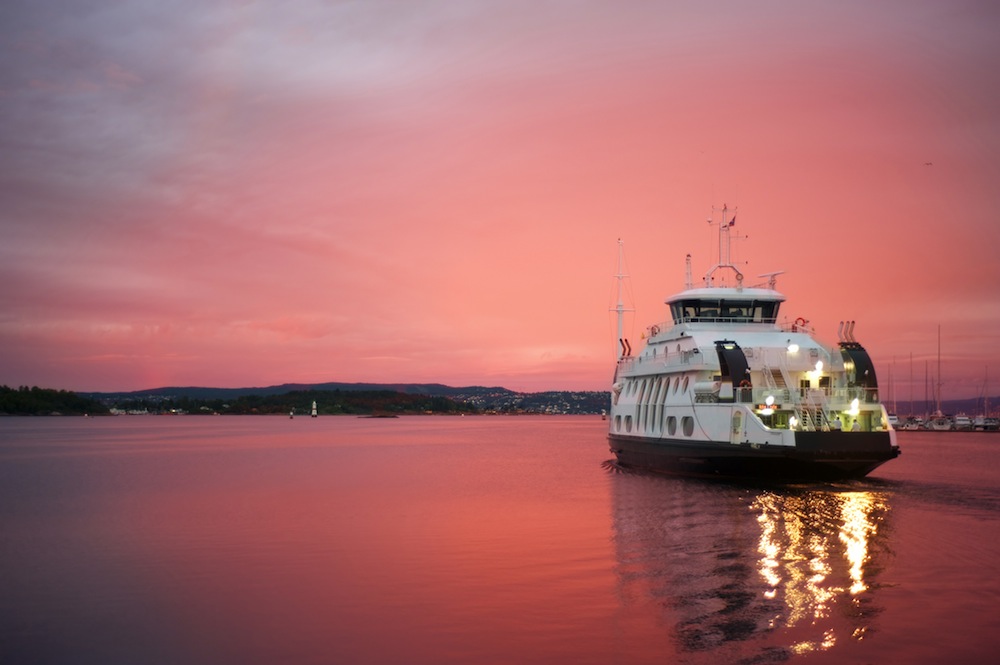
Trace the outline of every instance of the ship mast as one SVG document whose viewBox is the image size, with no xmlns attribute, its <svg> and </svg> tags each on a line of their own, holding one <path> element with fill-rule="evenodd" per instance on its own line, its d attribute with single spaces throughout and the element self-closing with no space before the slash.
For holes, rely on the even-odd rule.
<svg viewBox="0 0 1000 665">
<path fill-rule="evenodd" d="M 624 313 L 634 311 L 624 307 L 624 280 L 629 276 L 623 273 L 624 257 L 624 244 L 622 239 L 618 239 L 618 263 L 616 276 L 617 284 L 617 303 L 615 307 L 612 311 L 616 312 L 617 326 L 617 358 L 619 359 L 628 354 L 628 344 L 624 337 Z"/>
<path fill-rule="evenodd" d="M 707 272 L 704 279 L 706 288 L 714 286 L 714 275 L 717 270 L 729 268 L 736 274 L 737 289 L 742 286 L 743 274 L 731 261 L 731 239 L 730 235 L 732 226 L 735 224 L 735 212 L 732 219 L 727 221 L 728 217 L 728 207 L 724 204 L 722 211 L 722 219 L 719 229 L 719 256 L 718 263 Z M 713 222 L 710 218 L 709 223 Z"/>
</svg>

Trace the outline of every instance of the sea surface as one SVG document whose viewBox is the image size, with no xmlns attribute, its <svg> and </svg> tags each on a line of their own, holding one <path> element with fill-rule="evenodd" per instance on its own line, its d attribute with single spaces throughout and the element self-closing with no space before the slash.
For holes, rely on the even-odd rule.
<svg viewBox="0 0 1000 665">
<path fill-rule="evenodd" d="M 341 663 L 345 664 L 712 663 L 996 663 L 1000 653 L 1000 434 L 899 432 L 903 454 L 860 482 L 769 487 L 678 479 L 623 471 L 612 466 L 600 417 L 403 417 L 395 419 L 332 417 L 136 416 L 95 418 L 0 418 L 0 663 L 203 664 Z"/>
</svg>

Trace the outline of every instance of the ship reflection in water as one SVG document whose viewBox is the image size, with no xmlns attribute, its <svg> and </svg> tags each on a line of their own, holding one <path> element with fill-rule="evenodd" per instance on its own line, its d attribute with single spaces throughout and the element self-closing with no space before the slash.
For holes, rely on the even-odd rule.
<svg viewBox="0 0 1000 665">
<path fill-rule="evenodd" d="M 831 651 L 831 655 L 865 639 L 879 613 L 877 598 L 879 572 L 891 554 L 887 546 L 890 512 L 888 494 L 861 488 L 757 488 L 624 473 L 614 477 L 614 527 L 620 594 L 625 605 L 658 605 L 675 651 L 689 662 L 702 653 L 708 662 L 776 662 L 801 654 Z"/>
</svg>

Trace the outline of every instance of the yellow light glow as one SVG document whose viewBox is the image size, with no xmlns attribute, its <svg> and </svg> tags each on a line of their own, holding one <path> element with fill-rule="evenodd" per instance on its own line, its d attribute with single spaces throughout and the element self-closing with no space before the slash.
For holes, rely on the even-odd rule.
<svg viewBox="0 0 1000 665">
<path fill-rule="evenodd" d="M 852 584 L 849 590 L 851 595 L 856 595 L 865 591 L 868 587 L 864 580 L 864 565 L 868 559 L 868 541 L 875 532 L 877 528 L 870 516 L 875 506 L 874 497 L 864 492 L 847 494 L 842 510 L 843 525 L 838 535 L 845 548 L 845 556 L 850 565 L 849 572 Z"/>
<path fill-rule="evenodd" d="M 818 360 L 816 363 L 815 368 L 815 372 L 820 373 L 818 372 L 822 372 L 824 365 L 822 360 Z"/>
<path fill-rule="evenodd" d="M 797 353 L 799 350 L 799 345 L 794 343 L 790 343 L 787 348 L 788 352 L 791 353 Z"/>
<path fill-rule="evenodd" d="M 857 416 L 860 410 L 859 407 L 859 398 L 854 398 L 851 403 L 850 408 L 848 412 L 851 416 Z"/>
</svg>

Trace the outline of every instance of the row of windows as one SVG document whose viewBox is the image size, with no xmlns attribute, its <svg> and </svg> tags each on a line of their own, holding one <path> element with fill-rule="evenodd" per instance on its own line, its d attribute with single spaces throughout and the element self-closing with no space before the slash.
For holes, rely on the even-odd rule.
<svg viewBox="0 0 1000 665">
<path fill-rule="evenodd" d="M 634 428 L 644 433 L 659 434 L 666 429 L 671 436 L 676 432 L 677 424 L 666 417 L 665 406 L 668 395 L 684 395 L 690 390 L 691 376 L 687 374 L 671 376 L 665 375 L 629 380 L 625 388 L 625 396 L 635 396 L 634 414 L 629 414 L 626 421 L 618 421 L 618 432 L 623 425 L 628 433 Z M 693 419 L 689 428 L 693 431 Z M 687 430 L 687 426 L 681 428 Z"/>
<path fill-rule="evenodd" d="M 652 377 L 642 379 L 628 380 L 623 393 L 627 397 L 640 393 L 637 402 L 642 403 L 645 396 L 647 402 L 651 401 L 656 402 L 662 395 L 663 399 L 670 391 L 674 394 L 687 392 L 690 380 L 688 375 L 676 375 L 672 378 L 668 376 Z M 656 397 L 648 399 L 655 391 Z"/>
<path fill-rule="evenodd" d="M 615 416 L 614 424 L 616 432 L 621 432 L 623 428 L 626 433 L 632 433 L 634 426 L 633 416 L 629 414 L 624 416 L 620 415 Z M 694 430 L 694 420 L 692 416 L 687 415 L 680 418 L 681 431 L 685 437 L 692 437 Z M 678 417 L 671 415 L 666 417 L 665 425 L 667 435 L 672 436 L 677 434 Z"/>
<path fill-rule="evenodd" d="M 771 300 L 764 301 L 750 300 L 704 299 L 689 299 L 670 303 L 671 315 L 675 323 L 686 322 L 715 322 L 719 321 L 734 322 L 772 323 L 776 320 L 780 302 Z"/>
</svg>

